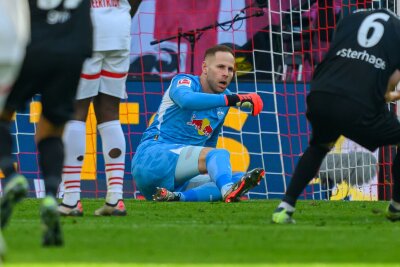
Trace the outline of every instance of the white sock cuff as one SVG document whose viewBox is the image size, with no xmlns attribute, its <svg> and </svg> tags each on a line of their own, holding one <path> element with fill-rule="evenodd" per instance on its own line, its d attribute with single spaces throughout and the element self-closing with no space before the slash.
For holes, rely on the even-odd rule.
<svg viewBox="0 0 400 267">
<path fill-rule="evenodd" d="M 75 120 L 71 120 L 66 123 L 66 127 L 67 127 L 72 130 L 79 130 L 83 129 L 86 130 L 86 122 Z"/>
<path fill-rule="evenodd" d="M 121 124 L 119 120 L 112 120 L 114 121 L 110 121 L 102 123 L 97 125 L 97 127 L 100 132 L 106 128 L 109 127 L 117 126 L 121 126 Z"/>
<path fill-rule="evenodd" d="M 222 196 L 224 196 L 228 190 L 232 187 L 234 183 L 229 183 L 224 185 L 223 185 L 221 189 L 220 189 Z"/>
<path fill-rule="evenodd" d="M 67 149 L 72 143 L 72 145 L 76 143 L 78 140 L 79 144 L 78 145 L 80 146 L 82 141 L 85 142 L 86 127 L 86 123 L 81 121 L 75 120 L 71 120 L 66 123 L 62 138 L 65 146 Z M 79 140 L 75 139 L 80 136 Z M 83 140 L 80 139 L 84 138 L 83 139 Z M 85 147 L 82 148 L 85 149 Z"/>
<path fill-rule="evenodd" d="M 74 192 L 76 191 L 72 192 L 65 192 L 63 198 L 62 203 L 63 203 L 67 205 L 72 206 L 76 205 L 78 200 L 80 200 L 80 191 L 78 192 L 79 191 Z"/>
<path fill-rule="evenodd" d="M 392 199 L 390 202 L 390 203 L 395 209 L 400 210 L 400 203 L 396 202 Z"/>
<path fill-rule="evenodd" d="M 286 202 L 282 201 L 278 206 L 278 208 L 282 208 L 287 209 L 285 210 L 289 212 L 293 212 L 295 211 L 295 207 L 293 207 L 293 206 Z"/>
<path fill-rule="evenodd" d="M 103 154 L 105 159 L 105 164 L 112 163 L 116 163 L 125 162 L 126 145 L 125 138 L 120 122 L 117 120 L 106 122 L 98 125 L 99 133 L 101 137 L 103 150 Z M 116 148 L 120 149 L 121 155 L 115 158 L 111 158 L 108 154 L 110 150 Z"/>
</svg>

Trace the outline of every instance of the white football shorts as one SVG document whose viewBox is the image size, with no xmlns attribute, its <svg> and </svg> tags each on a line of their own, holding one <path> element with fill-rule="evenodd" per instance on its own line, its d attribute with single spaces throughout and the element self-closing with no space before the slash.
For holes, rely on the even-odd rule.
<svg viewBox="0 0 400 267">
<path fill-rule="evenodd" d="M 127 99 L 126 88 L 126 81 L 130 63 L 129 60 L 129 50 L 113 50 L 111 51 L 94 51 L 92 57 L 86 60 L 84 63 L 76 97 L 79 100 L 93 97 L 99 94 L 99 92 L 123 99 Z"/>
<path fill-rule="evenodd" d="M 27 43 L 30 37 L 30 25 L 29 6 L 27 1 L 18 1 L 0 0 L 0 112 L 1 112 L 11 87 L 18 75 L 25 53 Z"/>
</svg>

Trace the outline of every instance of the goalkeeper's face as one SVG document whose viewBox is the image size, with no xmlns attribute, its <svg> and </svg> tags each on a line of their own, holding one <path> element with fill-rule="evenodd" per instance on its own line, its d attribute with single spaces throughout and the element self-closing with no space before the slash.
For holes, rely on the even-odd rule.
<svg viewBox="0 0 400 267">
<path fill-rule="evenodd" d="M 216 52 L 215 55 L 206 57 L 205 61 L 203 63 L 202 73 L 205 77 L 205 84 L 202 84 L 204 91 L 211 93 L 223 93 L 230 83 L 233 77 L 235 69 L 235 58 L 231 53 L 227 52 Z"/>
</svg>

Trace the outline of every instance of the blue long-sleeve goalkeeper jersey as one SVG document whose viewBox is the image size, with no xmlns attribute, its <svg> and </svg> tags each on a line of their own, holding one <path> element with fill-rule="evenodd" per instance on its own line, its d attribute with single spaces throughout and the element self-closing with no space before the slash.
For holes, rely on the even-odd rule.
<svg viewBox="0 0 400 267">
<path fill-rule="evenodd" d="M 163 97 L 160 106 L 153 122 L 144 133 L 142 138 L 142 142 L 150 139 L 156 139 L 160 141 L 169 143 L 202 146 L 215 147 L 217 142 L 220 131 L 228 111 L 229 107 L 226 107 L 224 94 L 231 94 L 227 88 L 223 94 L 217 94 L 203 93 L 199 77 L 186 74 L 178 74 L 173 78 L 169 87 Z"/>
</svg>

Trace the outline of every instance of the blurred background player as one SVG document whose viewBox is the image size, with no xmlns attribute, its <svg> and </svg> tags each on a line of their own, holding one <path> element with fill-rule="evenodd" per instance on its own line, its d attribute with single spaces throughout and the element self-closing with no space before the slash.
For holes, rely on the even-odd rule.
<svg viewBox="0 0 400 267">
<path fill-rule="evenodd" d="M 126 146 L 124 134 L 119 119 L 119 102 L 127 97 L 125 89 L 127 74 L 129 68 L 130 38 L 131 19 L 130 12 L 130 3 L 126 0 L 100 1 L 91 0 L 91 13 L 94 29 L 94 49 L 93 56 L 84 63 L 77 95 L 76 112 L 73 120 L 68 122 L 64 134 L 63 139 L 66 145 L 66 154 L 63 173 L 64 195 L 63 200 L 59 207 L 59 211 L 62 215 L 77 216 L 83 216 L 83 209 L 80 201 L 81 183 L 81 172 L 84 160 L 86 144 L 86 121 L 90 104 L 93 103 L 99 133 L 101 137 L 107 183 L 107 192 L 105 205 L 95 211 L 95 215 L 111 215 L 122 216 L 127 214 L 123 200 L 123 182 L 125 166 L 125 158 Z M 131 1 L 133 6 L 137 6 L 137 1 Z"/>
<path fill-rule="evenodd" d="M 37 93 L 41 93 L 42 114 L 38 124 L 35 139 L 39 154 L 39 163 L 44 181 L 46 192 L 46 196 L 41 203 L 41 218 L 43 226 L 43 238 L 42 245 L 47 246 L 58 246 L 63 244 L 63 240 L 55 198 L 61 178 L 64 156 L 64 147 L 61 139 L 65 123 L 73 116 L 73 104 L 84 60 L 91 56 L 92 46 L 92 26 L 90 18 L 90 6 L 88 1 L 82 0 L 61 0 L 45 1 L 29 0 L 29 5 L 31 17 L 31 43 L 27 46 L 26 55 L 20 73 L 8 97 L 3 111 L 0 115 L 0 156 L 1 168 L 8 182 L 1 205 L 2 209 L 1 216 L 2 228 L 6 225 L 17 197 L 23 195 L 28 190 L 28 184 L 24 176 L 17 174 L 13 164 L 12 149 L 12 139 L 9 129 L 14 112 L 23 107 Z"/>
<path fill-rule="evenodd" d="M 309 145 L 299 161 L 284 197 L 272 216 L 272 221 L 279 224 L 294 223 L 292 217 L 298 197 L 316 174 L 324 158 L 334 145 L 339 136 L 343 135 L 372 151 L 376 150 L 379 146 L 400 144 L 400 124 L 395 114 L 389 111 L 386 102 L 396 101 L 400 99 L 400 92 L 396 91 L 396 86 L 400 79 L 400 54 L 398 49 L 400 42 L 400 20 L 395 14 L 383 9 L 371 11 L 361 11 L 346 17 L 338 24 L 335 35 L 328 54 L 316 69 L 311 84 L 311 91 L 307 98 L 307 117 L 312 126 L 312 134 Z M 392 165 L 393 183 L 392 200 L 386 212 L 387 218 L 391 220 L 400 220 L 400 157 L 398 151 Z"/>
<path fill-rule="evenodd" d="M 29 9 L 27 0 L 17 1 L 12 1 L 0 0 L 0 79 L 0 112 L 3 109 L 5 101 L 18 74 L 21 66 L 22 61 L 25 55 L 26 45 L 30 36 Z"/>
<path fill-rule="evenodd" d="M 18 74 L 25 54 L 26 46 L 30 36 L 30 23 L 29 8 L 27 0 L 20 0 L 14 1 L 4 0 L 0 0 L 0 112 L 2 111 L 5 101 Z M 6 197 L 12 197 L 14 202 L 20 200 L 18 193 L 16 199 L 12 196 L 17 188 L 7 186 L 5 194 Z M 5 252 L 5 246 L 0 229 L 0 264 Z M 8 125 L 3 125 L 0 121 L 0 135 L 8 135 Z M 8 153 L 0 148 L 0 159 L 4 158 L 2 153 Z M 26 194 L 26 188 L 23 187 L 22 194 Z M 0 169 L 3 164 L 0 161 Z"/>
<path fill-rule="evenodd" d="M 206 201 L 222 199 L 227 202 L 237 201 L 240 196 L 258 184 L 265 171 L 261 169 L 256 169 L 233 181 L 229 153 L 226 149 L 216 149 L 217 140 L 230 106 L 246 106 L 252 108 L 252 115 L 256 116 L 262 111 L 263 105 L 261 98 L 255 93 L 247 94 L 231 94 L 227 88 L 233 77 L 235 69 L 235 59 L 233 51 L 228 46 L 218 45 L 208 49 L 205 54 L 200 77 L 187 74 L 178 74 L 173 78 L 169 87 L 164 95 L 160 106 L 153 122 L 144 133 L 140 144 L 132 161 L 132 174 L 140 191 L 148 200 L 152 199 L 159 200 Z M 178 191 L 185 190 L 189 180 L 198 175 L 208 173 L 214 186 L 209 187 L 210 183 L 182 193 L 174 194 L 169 191 Z"/>
</svg>

